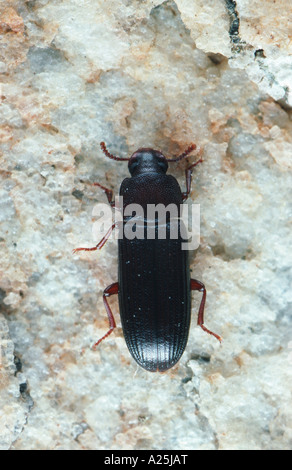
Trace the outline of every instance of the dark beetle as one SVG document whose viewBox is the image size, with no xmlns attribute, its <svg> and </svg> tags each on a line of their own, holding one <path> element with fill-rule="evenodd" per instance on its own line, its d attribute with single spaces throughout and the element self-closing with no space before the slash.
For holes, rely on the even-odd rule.
<svg viewBox="0 0 292 470">
<path fill-rule="evenodd" d="M 118 293 L 122 326 L 128 349 L 137 363 L 146 370 L 163 372 L 176 364 L 184 352 L 187 343 L 191 317 L 191 290 L 197 290 L 203 293 L 198 316 L 198 325 L 221 341 L 220 337 L 203 326 L 206 289 L 202 283 L 190 278 L 188 251 L 181 248 L 183 239 L 180 234 L 175 240 L 170 237 L 170 219 L 165 221 L 166 237 L 162 239 L 135 238 L 130 240 L 125 237 L 119 238 L 119 280 L 105 289 L 103 298 L 109 320 L 110 329 L 95 345 L 95 347 L 112 332 L 116 325 L 107 297 Z M 134 203 L 143 207 L 145 215 L 149 204 L 176 205 L 180 215 L 180 206 L 187 198 L 190 192 L 192 168 L 201 161 L 201 159 L 187 168 L 186 173 L 187 192 L 181 192 L 178 182 L 173 176 L 166 174 L 169 162 L 179 161 L 187 156 L 197 147 L 193 144 L 177 158 L 168 159 L 159 151 L 148 148 L 140 148 L 129 158 L 120 158 L 110 154 L 102 141 L 101 147 L 106 156 L 114 160 L 127 161 L 131 178 L 127 178 L 121 183 L 120 194 L 123 198 L 123 209 Z M 115 226 L 115 223 L 98 245 L 92 248 L 77 248 L 74 252 L 81 250 L 90 251 L 102 248 Z M 94 183 L 105 191 L 110 205 L 114 207 L 113 192 L 100 184 Z M 142 224 L 146 233 L 147 220 L 141 220 Z M 157 236 L 157 221 L 154 220 L 155 234 Z M 123 217 L 124 227 L 129 218 Z"/>
</svg>

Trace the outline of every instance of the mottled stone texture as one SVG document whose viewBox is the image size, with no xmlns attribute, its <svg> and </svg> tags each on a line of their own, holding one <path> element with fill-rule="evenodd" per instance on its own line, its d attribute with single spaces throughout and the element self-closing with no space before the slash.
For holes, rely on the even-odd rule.
<svg viewBox="0 0 292 470">
<path fill-rule="evenodd" d="M 291 286 L 288 274 L 291 267 L 291 163 L 292 145 L 291 120 L 292 90 L 291 0 L 188 1 L 88 0 L 2 0 L 0 7 L 0 70 L 1 76 L 0 145 L 0 449 L 291 449 Z M 107 331 L 107 319 L 102 300 L 102 290 L 117 279 L 117 245 L 113 239 L 100 252 L 72 254 L 74 246 L 92 246 L 92 210 L 96 203 L 106 201 L 104 193 L 89 183 L 98 181 L 117 191 L 120 181 L 128 175 L 126 163 L 107 160 L 98 147 L 103 139 L 114 154 L 126 157 L 141 146 L 158 148 L 167 155 L 176 155 L 193 141 L 203 149 L 204 163 L 195 168 L 191 200 L 201 205 L 201 244 L 195 255 L 191 252 L 192 276 L 204 282 L 207 288 L 206 325 L 224 337 L 222 346 L 195 326 L 200 294 L 193 294 L 193 320 L 188 347 L 180 363 L 166 374 L 151 374 L 137 368 L 126 348 L 117 314 L 118 329 L 93 352 L 90 346 Z M 185 186 L 182 163 L 171 169 Z M 112 300 L 112 309 L 118 311 L 117 301 Z"/>
</svg>

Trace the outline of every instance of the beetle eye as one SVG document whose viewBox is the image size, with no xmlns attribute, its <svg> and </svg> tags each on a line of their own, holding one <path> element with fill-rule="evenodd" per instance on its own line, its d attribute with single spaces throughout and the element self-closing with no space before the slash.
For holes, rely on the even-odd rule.
<svg viewBox="0 0 292 470">
<path fill-rule="evenodd" d="M 162 161 L 158 161 L 158 165 L 162 168 L 165 168 L 166 166 L 165 161 L 161 160 Z"/>
<path fill-rule="evenodd" d="M 139 164 L 138 159 L 136 158 L 132 160 L 130 165 L 129 168 L 131 174 L 133 173 Z"/>
<path fill-rule="evenodd" d="M 157 162 L 159 167 L 164 170 L 167 170 L 168 165 L 164 157 L 159 157 L 158 161 Z"/>
</svg>

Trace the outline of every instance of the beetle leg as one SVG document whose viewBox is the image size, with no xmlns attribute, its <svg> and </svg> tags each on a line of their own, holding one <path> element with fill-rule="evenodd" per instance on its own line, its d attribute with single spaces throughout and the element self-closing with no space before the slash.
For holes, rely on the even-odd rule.
<svg viewBox="0 0 292 470">
<path fill-rule="evenodd" d="M 189 195 L 191 190 L 192 172 L 194 167 L 200 163 L 204 162 L 203 161 L 201 154 L 202 154 L 202 150 L 200 148 L 200 156 L 199 160 L 198 160 L 187 168 L 185 172 L 186 178 L 186 191 L 184 192 L 182 192 L 182 197 L 184 202 L 188 197 Z"/>
<path fill-rule="evenodd" d="M 74 254 L 79 251 L 93 251 L 100 250 L 105 244 L 108 239 L 109 239 L 110 235 L 115 227 L 116 223 L 114 223 L 109 229 L 106 234 L 102 239 L 95 247 L 89 248 L 77 248 L 73 250 L 73 252 Z"/>
<path fill-rule="evenodd" d="M 216 338 L 217 338 L 221 343 L 222 339 L 220 336 L 206 328 L 204 325 L 204 311 L 206 299 L 206 290 L 204 284 L 199 281 L 192 279 L 191 278 L 190 284 L 191 290 L 194 290 L 198 291 L 203 292 L 202 300 L 199 308 L 198 321 L 197 323 L 203 330 L 212 335 Z"/>
<path fill-rule="evenodd" d="M 112 190 L 105 187 L 99 183 L 95 183 L 97 182 L 93 183 L 94 186 L 97 186 L 104 190 L 104 191 L 106 194 L 109 203 L 113 208 L 115 205 L 115 203 L 113 199 L 113 192 Z"/>
<path fill-rule="evenodd" d="M 109 286 L 104 290 L 103 297 L 103 301 L 107 312 L 109 323 L 109 327 L 110 327 L 107 333 L 102 337 L 94 344 L 93 349 L 97 349 L 96 348 L 100 343 L 102 341 L 108 336 L 110 335 L 116 326 L 115 320 L 112 312 L 110 307 L 108 303 L 107 297 L 112 296 L 110 295 L 118 294 L 119 286 L 118 282 L 115 282 Z"/>
</svg>

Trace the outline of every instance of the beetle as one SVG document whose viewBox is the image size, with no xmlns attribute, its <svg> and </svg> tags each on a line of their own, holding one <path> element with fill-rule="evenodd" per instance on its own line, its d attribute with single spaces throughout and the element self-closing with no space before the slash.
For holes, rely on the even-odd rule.
<svg viewBox="0 0 292 470">
<path fill-rule="evenodd" d="M 147 217 L 141 221 L 144 237 L 129 239 L 124 236 L 118 239 L 118 281 L 108 286 L 103 293 L 103 299 L 109 322 L 109 331 L 93 345 L 95 349 L 104 339 L 110 335 L 116 326 L 115 320 L 108 301 L 109 296 L 118 294 L 120 314 L 123 332 L 128 349 L 135 360 L 142 368 L 152 372 L 163 372 L 172 367 L 179 361 L 186 347 L 191 319 L 191 290 L 203 293 L 198 314 L 198 325 L 221 342 L 221 337 L 204 326 L 204 311 L 206 299 L 206 290 L 203 283 L 190 277 L 190 271 L 188 250 L 183 250 L 181 245 L 184 238 L 180 233 L 174 240 L 170 235 L 170 219 L 165 220 L 165 239 L 157 237 L 157 219 L 153 222 L 155 234 L 154 238 L 147 237 L 146 227 L 148 222 Z M 129 158 L 117 157 L 109 152 L 104 142 L 99 145 L 106 157 L 118 161 L 128 161 L 128 167 L 131 177 L 123 180 L 119 193 L 123 198 L 123 212 L 131 203 L 139 204 L 145 211 L 149 204 L 175 205 L 180 213 L 181 204 L 188 198 L 191 188 L 192 169 L 201 162 L 202 158 L 186 168 L 186 191 L 182 192 L 175 176 L 166 174 L 169 162 L 177 162 L 185 158 L 197 148 L 193 143 L 180 155 L 174 158 L 166 158 L 160 151 L 149 148 L 140 148 Z M 115 226 L 114 223 L 103 239 L 94 248 L 77 248 L 73 251 L 92 251 L 102 248 Z M 97 183 L 93 183 L 104 190 L 110 205 L 114 208 L 113 191 Z M 122 230 L 131 218 L 123 216 Z"/>
</svg>

